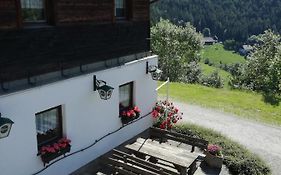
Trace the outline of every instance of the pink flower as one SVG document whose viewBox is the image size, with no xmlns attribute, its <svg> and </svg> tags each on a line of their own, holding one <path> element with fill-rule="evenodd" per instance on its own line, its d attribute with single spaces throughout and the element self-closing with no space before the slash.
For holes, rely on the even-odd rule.
<svg viewBox="0 0 281 175">
<path fill-rule="evenodd" d="M 154 118 L 157 118 L 159 113 L 158 112 L 157 110 L 153 110 L 152 115 Z"/>
<path fill-rule="evenodd" d="M 135 112 L 140 113 L 141 112 L 139 108 L 136 106 L 135 105 L 134 110 Z"/>
</svg>

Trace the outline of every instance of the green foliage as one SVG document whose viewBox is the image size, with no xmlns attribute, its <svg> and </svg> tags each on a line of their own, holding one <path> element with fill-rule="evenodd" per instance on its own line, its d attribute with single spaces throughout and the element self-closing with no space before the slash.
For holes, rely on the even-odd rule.
<svg viewBox="0 0 281 175">
<path fill-rule="evenodd" d="M 214 44 L 216 45 L 206 46 L 205 46 L 201 54 L 203 58 L 208 58 L 210 63 L 211 62 L 215 64 L 214 65 L 218 66 L 221 64 L 230 64 L 241 63 L 245 62 L 245 61 L 244 57 L 243 57 L 238 54 L 233 52 L 234 51 L 229 51 L 225 50 L 222 44 Z"/>
<path fill-rule="evenodd" d="M 200 81 L 200 77 L 202 73 L 202 71 L 199 64 L 196 62 L 194 61 L 190 63 L 187 65 L 187 69 L 186 73 L 187 72 L 184 80 L 182 81 L 189 83 L 199 83 Z"/>
<path fill-rule="evenodd" d="M 211 36 L 211 32 L 209 28 L 204 28 L 202 32 L 204 37 L 210 37 Z"/>
<path fill-rule="evenodd" d="M 252 90 L 261 91 L 267 94 L 272 94 L 281 95 L 281 45 L 280 40 L 281 42 L 281 36 L 272 32 L 271 30 L 267 30 L 264 34 L 259 35 L 257 38 L 257 42 L 258 44 L 254 46 L 254 49 L 247 61 L 243 66 L 241 66 L 239 74 L 235 76 L 231 82 L 232 86 L 235 87 L 244 88 Z"/>
<path fill-rule="evenodd" d="M 224 163 L 229 169 L 233 175 L 265 175 L 270 174 L 270 170 L 268 166 L 256 155 L 247 150 L 245 147 L 235 142 L 215 131 L 197 126 L 198 125 L 189 124 L 184 124 L 178 125 L 173 129 L 180 133 L 189 135 L 204 139 L 209 141 L 209 143 L 219 145 L 224 150 L 222 150 L 224 157 Z"/>
<path fill-rule="evenodd" d="M 215 70 L 214 72 L 207 76 L 203 76 L 201 80 L 201 84 L 203 84 L 205 86 L 217 88 L 222 88 L 224 84 L 223 85 L 223 81 L 220 75 L 219 74 L 218 70 Z"/>
<path fill-rule="evenodd" d="M 231 90 L 226 88 L 222 89 L 211 88 L 199 85 L 179 83 L 171 83 L 169 87 L 170 87 L 170 98 L 174 99 L 188 103 L 196 104 L 205 107 L 217 109 L 226 112 L 232 113 L 237 116 L 257 121 L 271 124 L 281 126 L 281 105 L 277 106 L 272 105 L 265 103 L 263 95 L 253 92 L 237 90 Z M 166 90 L 164 88 L 159 91 L 159 96 L 165 96 Z M 208 69 L 214 67 L 210 67 L 204 64 L 201 64 L 208 67 Z M 203 72 L 206 72 L 205 68 L 203 66 Z M 208 71 L 212 72 L 212 70 L 208 70 Z"/>
<path fill-rule="evenodd" d="M 233 38 L 237 41 L 246 41 L 248 37 L 254 34 L 258 34 L 271 27 L 274 31 L 281 32 L 280 13 L 281 15 L 281 1 L 275 0 L 220 0 L 163 0 L 153 4 L 151 14 L 153 23 L 156 23 L 160 18 L 169 19 L 176 24 L 181 24 L 182 22 L 189 22 L 196 27 L 200 32 L 205 28 L 209 28 L 212 32 L 214 34 L 218 36 L 220 40 L 233 39 Z"/>
<path fill-rule="evenodd" d="M 225 51 L 226 50 L 236 50 L 237 48 L 236 41 L 232 39 L 233 40 L 225 40 L 223 43 Z"/>
<path fill-rule="evenodd" d="M 160 22 L 151 28 L 152 48 L 153 52 L 159 55 L 159 65 L 163 72 L 163 77 L 170 77 L 170 81 L 178 81 L 185 80 L 188 73 L 188 64 L 193 61 L 198 62 L 198 54 L 202 47 L 202 38 L 201 34 L 197 33 L 195 28 L 188 23 L 183 26 L 179 26 L 173 25 L 170 21 L 161 19 Z"/>
</svg>

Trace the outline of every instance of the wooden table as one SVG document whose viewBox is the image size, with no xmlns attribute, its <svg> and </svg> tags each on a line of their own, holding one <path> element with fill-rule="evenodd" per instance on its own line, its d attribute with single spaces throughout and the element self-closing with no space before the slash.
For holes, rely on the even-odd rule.
<svg viewBox="0 0 281 175">
<path fill-rule="evenodd" d="M 196 169 L 196 161 L 199 155 L 195 153 L 191 153 L 191 152 L 182 148 L 180 148 L 164 143 L 160 144 L 159 142 L 148 139 L 138 138 L 137 141 L 132 144 L 124 146 L 128 149 L 136 153 L 139 153 L 156 159 L 165 161 L 170 163 L 174 165 L 177 170 L 182 174 L 186 175 L 187 171 L 187 169 L 189 169 L 188 174 L 193 174 Z"/>
</svg>

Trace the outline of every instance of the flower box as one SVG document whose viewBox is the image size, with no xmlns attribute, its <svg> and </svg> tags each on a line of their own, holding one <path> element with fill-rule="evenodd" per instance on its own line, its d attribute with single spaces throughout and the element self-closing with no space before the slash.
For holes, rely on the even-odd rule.
<svg viewBox="0 0 281 175">
<path fill-rule="evenodd" d="M 45 165 L 46 164 L 47 164 L 51 161 L 62 155 L 64 155 L 69 152 L 70 152 L 71 148 L 71 145 L 69 145 L 64 148 L 54 153 L 50 153 L 44 154 L 41 155 L 41 158 Z"/>
<path fill-rule="evenodd" d="M 59 141 L 50 145 L 48 145 L 41 147 L 40 152 L 41 158 L 44 164 L 44 165 L 49 163 L 51 161 L 62 155 L 64 155 L 69 152 L 70 152 L 71 147 L 70 142 L 71 142 L 70 140 L 66 138 L 61 138 L 63 139 L 57 140 Z"/>
<path fill-rule="evenodd" d="M 133 108 L 129 108 L 131 109 L 124 110 L 120 112 L 120 116 L 122 124 L 124 125 L 138 118 L 139 118 L 140 114 L 140 109 L 136 106 Z"/>
</svg>

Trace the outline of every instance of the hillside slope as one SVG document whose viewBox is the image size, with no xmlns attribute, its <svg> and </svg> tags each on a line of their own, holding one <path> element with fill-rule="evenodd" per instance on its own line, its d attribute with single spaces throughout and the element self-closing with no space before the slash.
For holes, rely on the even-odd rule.
<svg viewBox="0 0 281 175">
<path fill-rule="evenodd" d="M 233 38 L 239 41 L 243 41 L 250 35 L 262 33 L 266 29 L 270 28 L 281 33 L 281 1 L 277 0 L 247 0 L 249 1 L 241 0 L 186 0 L 162 0 L 152 5 L 152 21 L 155 22 L 161 17 L 165 19 L 169 19 L 175 23 L 186 22 L 190 22 L 201 32 L 206 27 L 211 29 L 211 34 L 219 36 L 220 39 L 231 39 Z"/>
</svg>

